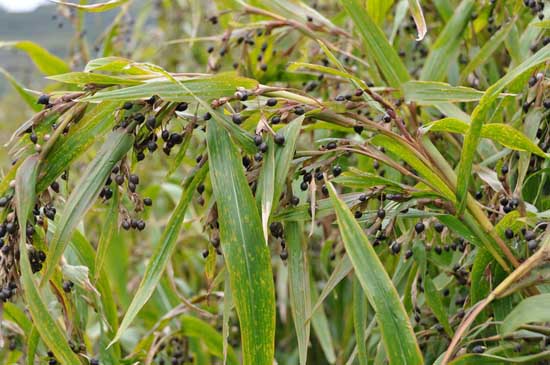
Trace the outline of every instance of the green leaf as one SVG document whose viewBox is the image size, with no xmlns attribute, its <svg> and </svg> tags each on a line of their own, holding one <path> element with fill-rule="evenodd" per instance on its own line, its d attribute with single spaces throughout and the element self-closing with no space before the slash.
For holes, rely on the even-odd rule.
<svg viewBox="0 0 550 365">
<path fill-rule="evenodd" d="M 312 313 L 311 323 L 315 334 L 320 344 L 326 359 L 330 364 L 334 364 L 336 361 L 336 356 L 328 320 L 322 304 L 317 310 Z M 317 290 L 314 285 L 310 285 L 311 293 L 311 302 L 319 302 Z M 313 282 L 313 278 L 310 271 L 310 282 Z"/>
<path fill-rule="evenodd" d="M 461 214 L 465 206 L 468 188 L 468 185 L 472 170 L 472 166 L 477 146 L 481 137 L 481 132 L 483 124 L 488 117 L 489 111 L 500 93 L 511 83 L 526 72 L 530 70 L 534 67 L 550 59 L 550 46 L 548 44 L 515 68 L 506 73 L 507 74 L 494 84 L 486 91 L 479 104 L 474 110 L 472 114 L 472 121 L 464 140 L 462 152 L 458 170 L 457 193 L 457 199 L 459 203 L 457 213 Z"/>
<path fill-rule="evenodd" d="M 307 356 L 310 333 L 310 324 L 309 319 L 311 308 L 311 296 L 309 271 L 307 253 L 307 245 L 304 239 L 302 225 L 297 222 L 287 222 L 285 225 L 285 238 L 288 250 L 289 287 L 290 295 L 290 305 L 295 327 L 300 359 L 300 364 L 307 365 Z"/>
<path fill-rule="evenodd" d="M 448 67 L 451 62 L 456 56 L 458 48 L 462 39 L 461 35 L 469 22 L 471 13 L 475 4 L 475 0 L 463 0 L 455 10 L 453 16 L 447 23 L 435 42 L 430 48 L 430 52 L 425 62 L 420 75 L 420 80 L 426 80 L 441 81 L 445 79 Z"/>
<path fill-rule="evenodd" d="M 76 187 L 67 200 L 66 204 L 54 235 L 51 241 L 43 275 L 41 285 L 44 285 L 50 278 L 63 254 L 76 226 L 97 198 L 114 166 L 131 148 L 134 140 L 133 134 L 129 133 L 125 130 L 117 130 L 111 134 L 76 185 Z"/>
<path fill-rule="evenodd" d="M 544 158 L 549 157 L 533 141 L 520 131 L 507 124 L 499 123 L 491 123 L 482 126 L 479 137 L 491 139 L 511 149 L 519 151 L 525 151 L 533 153 Z M 438 132 L 448 132 L 464 134 L 468 133 L 469 124 L 454 118 L 445 118 L 440 120 L 430 123 L 423 127 L 423 131 Z"/>
<path fill-rule="evenodd" d="M 70 3 L 64 1 L 58 0 L 50 0 L 50 1 L 60 5 L 68 6 L 68 7 L 89 12 L 102 12 L 106 11 L 111 10 L 124 4 L 130 0 L 110 0 L 106 2 L 90 5 L 85 5 Z"/>
<path fill-rule="evenodd" d="M 526 298 L 522 301 L 506 316 L 501 325 L 501 331 L 503 335 L 508 334 L 523 325 L 534 322 L 546 322 L 550 321 L 550 306 L 547 304 L 550 303 L 550 294 L 546 293 Z"/>
<path fill-rule="evenodd" d="M 483 46 L 476 55 L 475 55 L 461 72 L 460 76 L 460 80 L 464 82 L 470 73 L 474 72 L 477 68 L 481 66 L 488 61 L 493 54 L 495 52 L 499 49 L 500 45 L 505 41 L 511 29 L 514 27 L 516 18 L 514 18 L 495 33 Z"/>
<path fill-rule="evenodd" d="M 115 188 L 111 200 L 109 208 L 104 218 L 104 223 L 99 240 L 95 262 L 95 276 L 94 281 L 97 281 L 102 271 L 105 258 L 108 252 L 114 236 L 118 230 L 119 204 L 119 192 L 118 188 Z"/>
<path fill-rule="evenodd" d="M 280 197 L 284 189 L 290 168 L 296 149 L 296 144 L 305 115 L 301 115 L 293 120 L 280 130 L 277 132 L 285 136 L 285 143 L 283 147 L 276 148 L 275 155 L 275 163 L 274 194 L 273 211 L 277 208 L 279 202 L 278 197 Z"/>
<path fill-rule="evenodd" d="M 112 101 L 120 101 L 142 99 L 147 99 L 154 95 L 158 95 L 162 99 L 166 101 L 181 101 L 191 102 L 195 101 L 194 95 L 199 98 L 209 100 L 225 96 L 232 96 L 238 87 L 242 87 L 248 89 L 253 89 L 258 85 L 257 81 L 247 78 L 237 76 L 233 73 L 223 73 L 212 76 L 202 77 L 192 79 L 178 80 L 190 90 L 188 91 L 182 89 L 180 85 L 171 81 L 152 81 L 145 84 L 118 89 L 97 92 L 96 94 L 80 99 L 83 101 L 95 102 L 107 100 Z"/>
<path fill-rule="evenodd" d="M 189 316 L 183 316 L 181 323 L 182 323 L 183 335 L 200 339 L 207 347 L 209 353 L 219 358 L 223 358 L 222 335 L 219 333 L 207 323 L 197 318 Z M 238 361 L 233 349 L 229 349 L 227 363 L 231 365 L 237 365 Z"/>
<path fill-rule="evenodd" d="M 445 308 L 441 300 L 440 295 L 441 295 L 437 290 L 431 278 L 429 277 L 424 277 L 425 298 L 428 305 L 431 309 L 438 321 L 443 327 L 445 331 L 451 339 L 453 336 L 453 331 L 450 325 Z"/>
<path fill-rule="evenodd" d="M 383 22 L 388 11 L 391 7 L 395 0 L 370 0 L 366 2 L 366 9 L 373 20 L 376 24 L 381 25 Z"/>
<path fill-rule="evenodd" d="M 154 250 L 148 263 L 143 277 L 130 305 L 127 310 L 114 339 L 109 346 L 118 341 L 122 335 L 130 325 L 145 304 L 157 288 L 165 268 L 172 256 L 183 222 L 187 208 L 197 187 L 204 179 L 208 171 L 208 166 L 206 163 L 197 171 L 189 176 L 184 183 L 184 189 L 179 201 L 170 218 Z"/>
<path fill-rule="evenodd" d="M 406 102 L 414 102 L 420 105 L 432 105 L 443 102 L 470 102 L 479 101 L 483 95 L 483 92 L 472 88 L 461 86 L 453 86 L 443 82 L 427 81 L 410 81 L 402 85 Z"/>
<path fill-rule="evenodd" d="M 27 347 L 27 352 L 26 357 L 27 361 L 27 365 L 34 365 L 35 363 L 35 356 L 38 345 L 40 338 L 37 328 L 33 326 L 30 335 L 28 336 Z"/>
<path fill-rule="evenodd" d="M 424 177 L 434 190 L 438 192 L 449 200 L 453 201 L 454 199 L 452 190 L 448 186 L 441 177 L 440 177 L 418 157 L 418 152 L 417 152 L 409 146 L 387 136 L 379 134 L 371 140 L 373 144 L 384 147 L 386 150 L 391 152 L 401 158 L 416 170 L 417 170 L 420 176 Z"/>
<path fill-rule="evenodd" d="M 407 82 L 410 78 L 407 69 L 395 51 L 387 40 L 382 30 L 376 24 L 368 13 L 361 5 L 360 0 L 340 0 L 343 6 L 350 17 L 366 45 L 367 52 L 371 53 L 385 78 L 390 86 L 400 88 L 402 83 Z"/>
<path fill-rule="evenodd" d="M 515 357 L 506 357 L 494 355 L 489 353 L 481 354 L 467 354 L 459 357 L 448 364 L 451 365 L 468 365 L 472 364 L 479 365 L 500 365 L 504 363 L 521 364 L 521 363 L 528 364 L 534 364 L 540 362 L 537 360 L 542 360 L 550 358 L 550 351 L 544 351 L 539 353 L 534 354 Z"/>
<path fill-rule="evenodd" d="M 368 239 L 348 208 L 338 197 L 331 183 L 327 181 L 327 187 L 334 206 L 341 235 L 347 253 L 350 257 L 356 274 L 371 305 L 376 313 L 376 318 L 380 331 L 386 354 L 391 364 L 423 364 L 423 359 L 410 322 L 396 289 L 393 285 L 389 276 Z"/>
<path fill-rule="evenodd" d="M 513 150 L 530 152 L 547 159 L 549 157 L 530 139 L 520 131 L 507 124 L 497 123 L 491 123 L 483 126 L 481 132 L 481 137 L 491 139 Z"/>
<path fill-rule="evenodd" d="M 77 125 L 72 127 L 69 136 L 65 138 L 61 137 L 57 140 L 41 165 L 41 170 L 37 187 L 38 192 L 43 191 L 54 182 L 56 178 L 69 168 L 72 163 L 81 156 L 109 130 L 114 123 L 114 119 L 113 114 L 119 103 L 112 103 L 106 102 L 93 107 L 93 109 L 88 108 L 87 113 Z"/>
<path fill-rule="evenodd" d="M 43 341 L 51 352 L 52 351 L 57 359 L 64 364 L 80 364 L 80 360 L 73 352 L 70 348 L 63 332 L 59 327 L 55 320 L 51 315 L 48 307 L 41 295 L 34 281 L 28 252 L 27 243 L 26 229 L 19 229 L 20 237 L 19 246 L 20 258 L 21 282 L 23 289 L 23 294 L 34 324 Z M 39 162 L 40 161 L 37 155 L 32 155 L 26 159 L 17 171 L 15 192 L 16 190 L 15 203 L 20 228 L 21 227 L 26 227 L 29 215 L 30 215 L 34 206 L 36 197 L 36 185 Z"/>
<path fill-rule="evenodd" d="M 24 89 L 22 85 L 20 85 L 16 79 L 8 72 L 4 68 L 0 67 L 0 73 L 4 75 L 4 76 L 12 86 L 22 98 L 30 108 L 36 112 L 42 109 L 41 105 L 37 104 L 37 100 L 35 96 Z"/>
<path fill-rule="evenodd" d="M 83 72 L 73 72 L 57 75 L 49 76 L 48 79 L 68 84 L 79 84 L 83 85 L 87 84 L 108 85 L 135 85 L 144 83 L 138 80 L 121 77 L 106 75 L 97 73 Z"/>
<path fill-rule="evenodd" d="M 70 71 L 70 67 L 61 59 L 53 55 L 46 50 L 35 43 L 30 41 L 11 41 L 6 42 L 0 42 L 0 48 L 15 48 L 26 52 L 41 73 L 48 75 L 52 75 L 66 73 Z"/>
<path fill-rule="evenodd" d="M 236 149 L 227 132 L 217 124 L 216 120 L 209 120 L 207 127 L 208 156 L 211 166 L 210 175 L 218 210 L 221 242 L 227 269 L 229 273 L 233 297 L 240 323 L 244 365 L 261 364 L 270 364 L 274 359 L 275 307 L 274 289 L 269 251 L 262 234 L 260 217 L 243 171 L 241 162 Z"/>
<path fill-rule="evenodd" d="M 427 28 L 424 16 L 419 0 L 408 0 L 411 13 L 416 25 L 418 34 L 417 41 L 421 41 L 425 36 L 427 32 Z"/>
<path fill-rule="evenodd" d="M 268 242 L 268 223 L 273 204 L 274 196 L 275 163 L 275 143 L 273 142 L 273 138 L 268 138 L 267 144 L 268 148 L 267 153 L 264 154 L 263 162 L 260 174 L 258 178 L 256 196 L 260 204 L 262 227 L 265 241 Z"/>
<path fill-rule="evenodd" d="M 366 298 L 360 283 L 357 278 L 354 278 L 353 283 L 353 314 L 354 328 L 358 353 L 359 365 L 368 365 L 368 360 L 367 339 L 365 333 L 367 325 L 367 305 Z"/>
</svg>

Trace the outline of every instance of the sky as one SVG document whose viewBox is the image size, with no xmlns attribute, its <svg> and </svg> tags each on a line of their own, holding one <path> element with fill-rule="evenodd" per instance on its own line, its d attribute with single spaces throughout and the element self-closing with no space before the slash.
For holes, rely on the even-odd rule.
<svg viewBox="0 0 550 365">
<path fill-rule="evenodd" d="M 8 11 L 13 12 L 18 12 L 33 11 L 39 6 L 48 2 L 47 0 L 0 0 L 0 7 Z"/>
</svg>

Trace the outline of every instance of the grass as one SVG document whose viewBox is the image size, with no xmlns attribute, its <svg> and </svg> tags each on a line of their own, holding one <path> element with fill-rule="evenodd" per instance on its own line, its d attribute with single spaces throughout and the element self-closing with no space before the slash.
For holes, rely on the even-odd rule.
<svg viewBox="0 0 550 365">
<path fill-rule="evenodd" d="M 550 257 L 548 156 L 550 99 L 546 70 L 550 57 L 547 17 L 550 12 L 536 2 L 451 0 L 429 2 L 340 0 L 315 3 L 219 0 L 201 4 L 117 1 L 58 6 L 78 35 L 84 19 L 113 11 L 117 14 L 92 48 L 86 36 L 73 38 L 69 59 L 58 58 L 36 42 L 4 39 L 0 48 L 21 50 L 50 84 L 40 94 L 24 87 L 25 81 L 2 72 L 31 115 L 27 120 L 17 112 L 18 128 L 6 144 L 10 164 L 0 181 L 0 213 L 2 244 L 0 259 L 0 298 L 3 302 L 5 346 L 0 351 L 1 363 L 124 364 L 388 364 L 546 364 L 550 359 L 549 265 Z"/>
</svg>

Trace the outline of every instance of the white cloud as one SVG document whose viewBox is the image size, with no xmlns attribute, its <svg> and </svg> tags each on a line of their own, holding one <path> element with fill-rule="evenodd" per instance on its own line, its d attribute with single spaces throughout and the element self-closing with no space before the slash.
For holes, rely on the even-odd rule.
<svg viewBox="0 0 550 365">
<path fill-rule="evenodd" d="M 31 11 L 35 10 L 39 6 L 48 2 L 47 0 L 0 0 L 0 6 L 7 11 L 12 12 L 24 12 Z"/>
</svg>

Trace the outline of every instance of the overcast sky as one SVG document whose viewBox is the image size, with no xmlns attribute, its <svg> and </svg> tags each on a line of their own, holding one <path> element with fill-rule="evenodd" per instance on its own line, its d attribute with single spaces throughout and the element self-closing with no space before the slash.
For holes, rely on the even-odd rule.
<svg viewBox="0 0 550 365">
<path fill-rule="evenodd" d="M 0 7 L 1 7 L 8 11 L 17 12 L 32 11 L 40 5 L 47 3 L 47 0 L 0 0 Z"/>
</svg>

